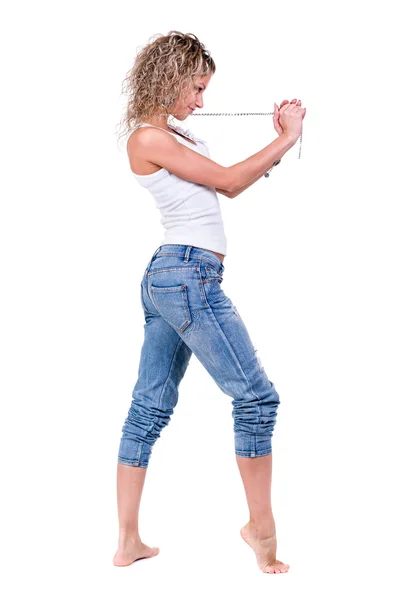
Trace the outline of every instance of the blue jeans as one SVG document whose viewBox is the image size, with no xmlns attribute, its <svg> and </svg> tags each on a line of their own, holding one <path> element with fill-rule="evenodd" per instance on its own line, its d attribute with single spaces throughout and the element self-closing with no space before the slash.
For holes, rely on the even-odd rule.
<svg viewBox="0 0 400 600">
<path fill-rule="evenodd" d="M 235 454 L 241 457 L 265 456 L 272 452 L 271 441 L 279 403 L 279 395 L 262 366 L 245 325 L 236 308 L 221 287 L 225 267 L 213 252 L 194 246 L 179 244 L 167 244 L 159 247 L 149 262 L 141 281 L 141 298 L 144 315 L 144 341 L 142 346 L 137 380 L 132 393 L 132 401 L 122 429 L 118 458 L 118 463 L 147 468 L 154 444 L 163 429 L 169 422 L 178 400 L 179 385 L 184 375 L 193 352 L 223 392 L 232 398 Z"/>
</svg>

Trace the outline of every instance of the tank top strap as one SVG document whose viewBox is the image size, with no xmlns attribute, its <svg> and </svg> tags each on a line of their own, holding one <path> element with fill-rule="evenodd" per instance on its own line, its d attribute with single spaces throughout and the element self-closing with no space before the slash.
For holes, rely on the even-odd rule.
<svg viewBox="0 0 400 600">
<path fill-rule="evenodd" d="M 198 143 L 203 144 L 206 148 L 207 144 L 206 141 L 193 135 L 189 130 L 186 130 L 178 126 L 169 126 L 177 133 L 173 133 L 157 126 L 147 123 L 141 123 L 136 127 L 139 128 L 145 126 L 157 128 L 166 132 L 173 136 L 179 135 L 179 134 L 185 138 L 188 138 L 194 142 L 198 147 Z"/>
</svg>

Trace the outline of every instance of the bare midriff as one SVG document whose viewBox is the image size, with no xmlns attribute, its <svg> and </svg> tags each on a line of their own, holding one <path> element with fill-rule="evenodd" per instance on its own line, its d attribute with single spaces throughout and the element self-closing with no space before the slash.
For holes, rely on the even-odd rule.
<svg viewBox="0 0 400 600">
<path fill-rule="evenodd" d="M 224 255 L 220 253 L 214 252 L 216 251 L 209 250 L 206 248 L 201 248 L 203 249 L 213 253 L 214 254 L 218 257 L 221 262 L 223 262 L 224 258 L 225 255 Z"/>
<path fill-rule="evenodd" d="M 222 263 L 224 259 L 224 255 L 216 252 L 212 251 L 219 259 Z"/>
</svg>

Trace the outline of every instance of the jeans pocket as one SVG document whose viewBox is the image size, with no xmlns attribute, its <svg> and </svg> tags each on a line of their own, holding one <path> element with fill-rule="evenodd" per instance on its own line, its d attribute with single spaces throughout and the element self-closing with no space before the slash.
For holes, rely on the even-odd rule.
<svg viewBox="0 0 400 600">
<path fill-rule="evenodd" d="M 178 286 L 166 287 L 161 287 L 150 285 L 152 300 L 160 315 L 174 328 L 181 333 L 191 324 L 192 320 L 188 302 L 187 287 L 183 284 Z"/>
</svg>

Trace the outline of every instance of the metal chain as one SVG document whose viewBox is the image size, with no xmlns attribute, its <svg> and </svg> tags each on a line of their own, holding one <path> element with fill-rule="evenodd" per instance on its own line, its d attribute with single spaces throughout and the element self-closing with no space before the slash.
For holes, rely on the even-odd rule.
<svg viewBox="0 0 400 600">
<path fill-rule="evenodd" d="M 249 116 L 270 115 L 274 115 L 274 112 L 264 113 L 266 112 L 256 112 L 252 113 L 246 112 L 248 113 L 188 113 L 161 113 L 157 115 L 151 115 L 154 116 Z M 300 159 L 302 146 L 302 132 L 300 135 L 300 141 L 299 154 L 298 158 Z M 271 168 L 265 176 L 267 177 L 272 168 Z M 275 164 L 279 164 L 278 162 Z"/>
</svg>

